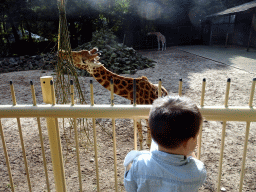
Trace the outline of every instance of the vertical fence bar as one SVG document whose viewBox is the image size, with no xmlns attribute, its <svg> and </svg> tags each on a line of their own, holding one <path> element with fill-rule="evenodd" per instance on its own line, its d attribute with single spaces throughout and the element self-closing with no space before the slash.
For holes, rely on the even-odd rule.
<svg viewBox="0 0 256 192">
<path fill-rule="evenodd" d="M 217 192 L 221 192 L 220 191 L 221 180 L 222 170 L 223 154 L 224 150 L 225 134 L 226 128 L 226 121 L 223 122 L 222 131 L 222 135 L 221 144 L 220 157 L 219 164 L 218 177 L 218 181 Z"/>
<path fill-rule="evenodd" d="M 255 89 L 256 78 L 254 78 L 252 84 L 250 96 L 249 102 L 249 106 L 251 109 L 253 101 L 253 100 Z"/>
<path fill-rule="evenodd" d="M 115 125 L 115 119 L 112 119 L 113 133 L 113 142 L 114 158 L 114 163 L 115 179 L 115 191 L 117 192 L 118 190 L 117 174 L 117 164 L 116 149 L 116 140 Z"/>
<path fill-rule="evenodd" d="M 197 157 L 200 161 L 201 154 L 201 150 L 202 134 L 202 129 L 203 125 L 201 125 L 200 128 L 198 143 L 198 148 Z M 201 100 L 201 107 L 205 106 L 204 105 L 205 88 L 206 84 L 206 79 L 204 78 L 202 83 L 202 87 Z"/>
<path fill-rule="evenodd" d="M 98 192 L 100 191 L 99 180 L 99 175 L 98 160 L 97 145 L 96 130 L 96 123 L 95 118 L 92 118 L 93 126 L 94 143 L 95 158 L 96 170 L 96 176 L 97 186 L 97 190 Z"/>
<path fill-rule="evenodd" d="M 77 164 L 78 168 L 79 184 L 79 191 L 83 192 L 82 191 L 82 180 L 81 173 L 80 164 L 79 149 L 79 141 L 78 137 L 77 124 L 77 119 L 75 118 L 73 119 L 74 123 L 75 138 L 76 144 L 76 148 Z M 74 100 L 74 89 L 73 80 L 70 80 L 71 96 L 71 106 L 74 106 L 75 101 Z"/>
<path fill-rule="evenodd" d="M 39 135 L 41 144 L 41 148 L 43 159 L 45 173 L 46 179 L 46 183 L 48 192 L 50 192 L 50 187 L 48 173 L 47 168 L 47 164 L 45 154 L 44 144 L 43 141 L 42 132 L 40 119 L 41 118 L 37 117 L 37 121 L 38 125 Z M 37 105 L 35 93 L 34 86 L 32 81 L 30 81 L 32 95 L 33 101 L 33 105 L 35 106 Z"/>
<path fill-rule="evenodd" d="M 95 160 L 96 170 L 96 174 L 97 190 L 98 192 L 100 191 L 99 180 L 99 176 L 98 161 L 97 145 L 96 128 L 96 123 L 95 118 L 92 118 L 93 127 L 94 143 Z M 93 86 L 93 82 L 94 81 L 90 80 L 90 84 L 91 100 L 91 106 L 95 105 L 94 104 Z"/>
<path fill-rule="evenodd" d="M 227 80 L 227 84 L 225 98 L 225 105 L 224 103 L 225 107 L 228 107 L 228 105 L 229 93 L 231 80 L 229 77 Z"/>
<path fill-rule="evenodd" d="M 162 83 L 161 79 L 159 79 L 158 88 L 158 98 L 160 98 L 162 96 L 161 91 Z"/>
<path fill-rule="evenodd" d="M 136 106 L 136 81 L 137 80 L 133 79 L 133 105 Z"/>
<path fill-rule="evenodd" d="M 82 180 L 81 171 L 80 164 L 79 149 L 79 142 L 77 129 L 77 125 L 76 118 L 74 118 L 74 129 L 75 133 L 76 147 L 77 164 L 78 168 L 79 184 L 80 187 L 79 190 L 80 191 L 82 192 Z"/>
<path fill-rule="evenodd" d="M 28 166 L 27 164 L 26 153 L 24 143 L 22 132 L 20 120 L 20 118 L 17 118 L 17 120 L 19 132 L 21 143 L 23 154 L 24 161 L 26 173 L 27 175 L 28 184 L 29 188 L 29 191 L 32 191 L 30 179 Z"/>
<path fill-rule="evenodd" d="M 117 164 L 116 149 L 116 140 L 115 125 L 115 120 L 113 117 L 112 121 L 113 131 L 113 143 L 114 159 L 114 163 L 115 179 L 115 191 L 118 191 L 117 173 Z M 113 85 L 113 80 L 112 78 L 110 82 L 111 96 L 111 106 L 114 106 L 114 98 L 113 94 L 114 90 Z"/>
<path fill-rule="evenodd" d="M 245 170 L 245 165 L 247 150 L 248 140 L 249 136 L 250 122 L 246 122 L 246 130 L 245 135 L 244 148 L 243 153 L 242 164 L 241 168 L 240 177 L 239 192 L 242 192 L 243 184 L 244 176 L 245 172 L 244 168 Z"/>
<path fill-rule="evenodd" d="M 31 89 L 32 96 L 33 102 L 33 106 L 36 106 L 37 104 L 36 99 L 34 86 L 32 81 L 30 81 Z"/>
<path fill-rule="evenodd" d="M 180 77 L 179 82 L 179 91 L 178 92 L 179 96 L 182 96 L 182 79 Z"/>
<path fill-rule="evenodd" d="M 204 78 L 202 83 L 202 87 L 201 100 L 201 107 L 205 106 L 204 105 L 205 89 L 206 85 L 206 79 Z"/>
<path fill-rule="evenodd" d="M 133 119 L 134 125 L 134 150 L 137 150 L 137 119 L 135 118 Z"/>
<path fill-rule="evenodd" d="M 90 85 L 91 99 L 91 106 L 95 105 L 94 104 L 94 100 L 93 89 L 93 82 L 94 81 L 90 80 Z"/>
<path fill-rule="evenodd" d="M 6 144 L 4 137 L 4 134 L 1 122 L 1 118 L 0 121 L 0 131 L 2 143 L 4 151 L 6 162 L 7 167 L 8 171 L 9 178 L 11 186 L 11 188 L 12 192 L 14 192 L 14 186 L 12 176 L 10 165 L 8 154 Z"/>
<path fill-rule="evenodd" d="M 110 82 L 110 86 L 111 100 L 111 106 L 115 105 L 114 104 L 114 100 L 113 102 L 114 98 L 114 89 L 113 80 L 111 77 Z"/>
<path fill-rule="evenodd" d="M 250 122 L 246 122 L 246 130 L 245 135 L 244 148 L 243 153 L 242 164 L 241 168 L 240 177 L 239 192 L 242 192 L 244 176 L 245 172 L 245 164 L 246 160 L 247 148 L 249 136 Z M 256 78 L 254 78 L 252 84 L 250 96 L 249 101 L 249 107 L 252 108 L 253 99 L 254 95 L 255 87 Z"/>
<path fill-rule="evenodd" d="M 22 132 L 20 120 L 20 118 L 17 118 L 18 127 L 19 131 L 20 140 L 22 149 L 24 162 L 26 174 L 27 176 L 28 185 L 29 189 L 30 192 L 32 191 L 30 179 L 28 166 L 27 161 L 25 148 Z M 10 81 L 11 92 L 13 101 L 13 106 L 17 105 L 16 104 L 16 99 L 15 95 L 14 88 L 12 81 Z"/>
<path fill-rule="evenodd" d="M 226 121 L 223 121 L 222 134 L 221 144 L 220 157 L 219 164 L 218 181 L 217 192 L 221 191 L 220 190 L 221 181 L 222 167 L 223 157 L 224 149 L 225 137 L 226 125 Z M 225 98 L 225 102 L 224 103 L 225 107 L 228 107 L 228 102 L 230 86 L 230 82 L 231 82 L 230 78 L 228 78 L 227 82 Z"/>
<path fill-rule="evenodd" d="M 74 89 L 73 80 L 70 80 L 70 85 L 71 93 L 70 91 L 71 97 L 71 106 L 74 106 Z"/>
<path fill-rule="evenodd" d="M 62 151 L 60 141 L 58 124 L 58 120 L 54 118 L 46 118 L 50 145 L 52 162 L 54 173 L 54 177 L 56 189 L 56 191 L 66 192 L 65 174 L 63 164 Z M 54 78 L 50 76 L 45 76 L 40 78 L 42 91 L 43 98 L 43 102 L 47 104 L 50 104 L 55 105 L 55 96 L 53 83 L 52 79 Z"/>
<path fill-rule="evenodd" d="M 138 130 L 137 125 L 137 121 L 138 121 L 135 117 L 134 120 L 134 150 L 137 150 L 137 128 Z M 133 105 L 135 108 L 136 104 L 136 81 L 137 80 L 133 79 Z"/>
<path fill-rule="evenodd" d="M 10 81 L 10 85 L 12 97 L 13 105 L 14 107 L 16 104 L 16 100 L 14 88 L 12 81 Z"/>
</svg>

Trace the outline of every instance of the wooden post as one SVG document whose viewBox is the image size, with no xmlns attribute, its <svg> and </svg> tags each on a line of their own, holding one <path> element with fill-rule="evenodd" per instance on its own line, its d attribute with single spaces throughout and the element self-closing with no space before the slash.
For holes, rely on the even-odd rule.
<svg viewBox="0 0 256 192">
<path fill-rule="evenodd" d="M 53 167 L 55 184 L 56 188 L 56 191 L 61 192 L 65 192 L 66 190 L 65 175 L 63 164 L 62 152 L 59 133 L 58 122 L 57 118 L 46 118 L 47 124 L 48 133 L 50 146 L 52 162 Z M 49 76 L 45 76 L 40 78 L 42 91 L 43 98 L 43 102 L 47 104 L 50 104 L 55 105 L 55 96 L 53 84 L 51 86 L 51 83 L 53 79 L 53 77 Z"/>
</svg>

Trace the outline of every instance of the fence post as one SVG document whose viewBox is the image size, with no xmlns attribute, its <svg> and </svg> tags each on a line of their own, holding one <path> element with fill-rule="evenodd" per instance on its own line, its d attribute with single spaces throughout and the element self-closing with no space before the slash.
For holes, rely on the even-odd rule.
<svg viewBox="0 0 256 192">
<path fill-rule="evenodd" d="M 59 134 L 59 131 L 57 118 L 46 118 L 47 124 L 48 133 L 50 146 L 52 163 L 53 167 L 55 184 L 56 190 L 58 192 L 66 192 L 65 174 L 63 165 L 62 152 Z M 44 76 L 40 78 L 41 85 L 43 98 L 43 102 L 46 104 L 51 104 L 55 105 L 55 95 L 53 86 L 49 83 L 53 80 L 53 76 Z"/>
</svg>

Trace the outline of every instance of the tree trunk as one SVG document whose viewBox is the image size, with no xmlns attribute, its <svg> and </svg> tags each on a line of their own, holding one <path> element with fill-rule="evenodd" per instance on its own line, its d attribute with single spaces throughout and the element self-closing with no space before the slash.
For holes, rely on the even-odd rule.
<svg viewBox="0 0 256 192">
<path fill-rule="evenodd" d="M 19 36 L 16 28 L 12 18 L 11 16 L 8 16 L 10 24 L 11 24 L 12 30 L 15 40 L 16 43 L 18 43 L 20 39 L 20 37 Z"/>
<path fill-rule="evenodd" d="M 26 18 L 26 24 L 29 34 L 29 42 L 32 43 L 33 41 L 31 34 L 31 30 L 28 22 Z"/>
</svg>

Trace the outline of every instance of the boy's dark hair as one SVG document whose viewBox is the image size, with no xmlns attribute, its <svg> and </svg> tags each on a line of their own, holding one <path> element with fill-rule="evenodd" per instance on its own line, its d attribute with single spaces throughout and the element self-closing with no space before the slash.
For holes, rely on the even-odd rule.
<svg viewBox="0 0 256 192">
<path fill-rule="evenodd" d="M 197 106 L 189 99 L 185 97 L 179 97 L 168 96 L 159 98 L 154 101 L 152 108 L 149 115 L 149 126 L 151 130 L 151 134 L 153 139 L 160 145 L 165 148 L 170 148 L 174 149 L 178 147 L 185 141 L 186 141 L 192 137 L 196 138 L 195 137 L 199 131 L 202 120 L 202 116 Z"/>
</svg>

